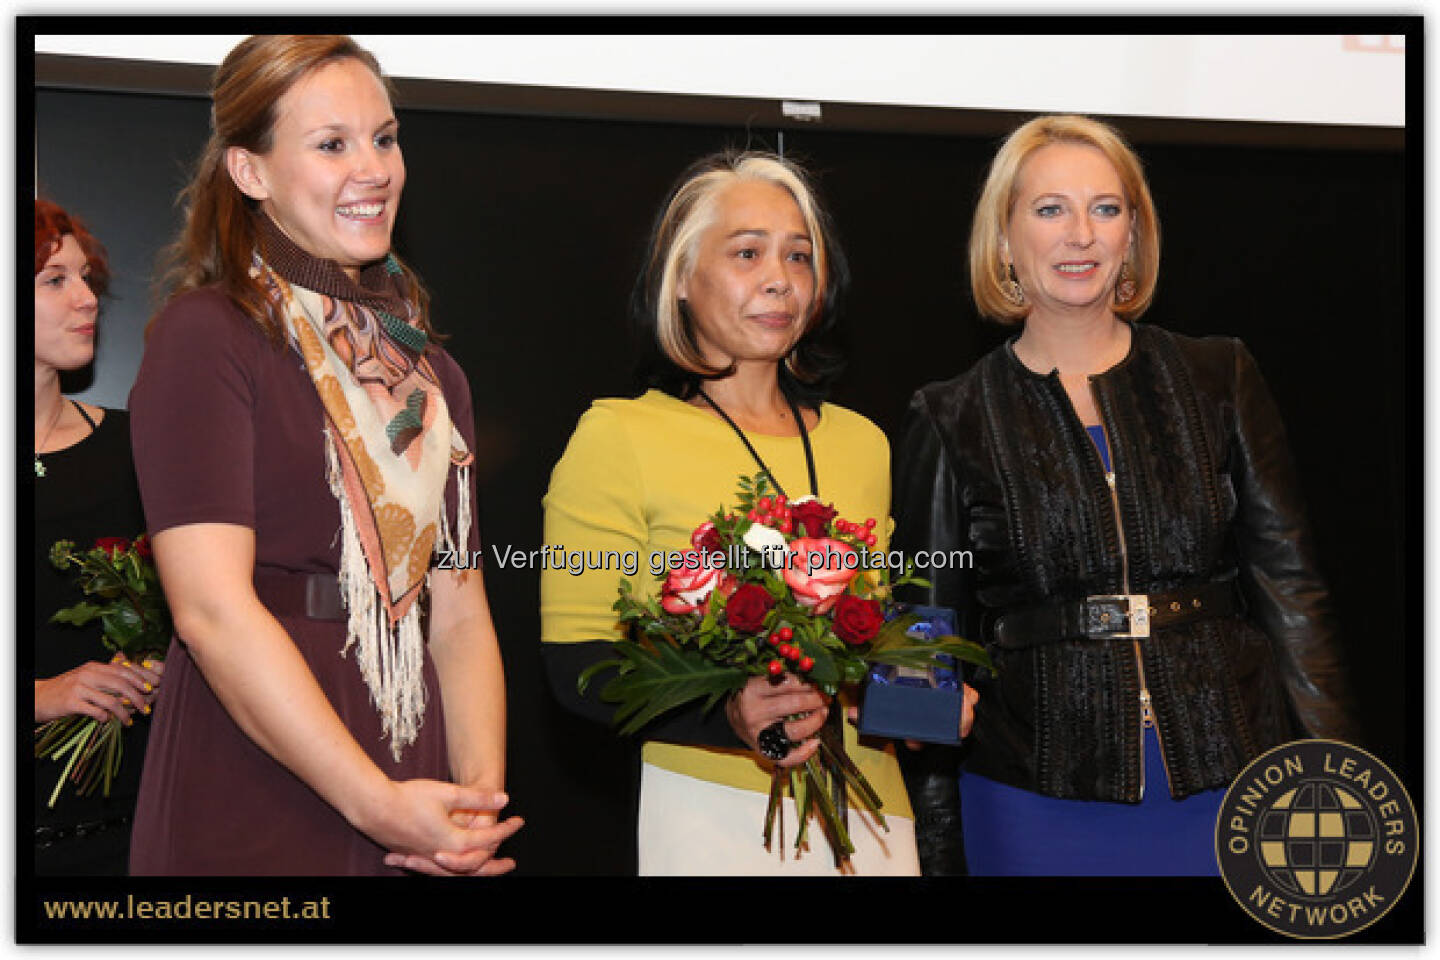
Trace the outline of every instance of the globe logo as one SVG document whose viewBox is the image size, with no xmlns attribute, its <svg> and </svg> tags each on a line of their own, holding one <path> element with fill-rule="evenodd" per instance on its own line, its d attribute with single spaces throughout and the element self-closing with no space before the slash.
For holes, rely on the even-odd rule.
<svg viewBox="0 0 1440 960">
<path fill-rule="evenodd" d="M 1275 933 L 1302 939 L 1332 939 L 1347 937 L 1380 921 L 1404 895 L 1418 861 L 1420 834 L 1416 811 L 1402 782 L 1377 758 L 1358 747 L 1335 740 L 1306 739 L 1276 746 L 1252 760 L 1233 781 L 1217 813 L 1215 837 L 1217 860 L 1224 883 L 1240 908 Z"/>
<path fill-rule="evenodd" d="M 1378 834 L 1377 824 L 1364 803 L 1350 791 L 1334 783 L 1319 779 L 1306 781 L 1282 794 L 1259 820 L 1257 851 L 1268 876 L 1281 888 L 1293 895 L 1312 897 L 1341 893 L 1363 876 L 1375 859 Z"/>
</svg>

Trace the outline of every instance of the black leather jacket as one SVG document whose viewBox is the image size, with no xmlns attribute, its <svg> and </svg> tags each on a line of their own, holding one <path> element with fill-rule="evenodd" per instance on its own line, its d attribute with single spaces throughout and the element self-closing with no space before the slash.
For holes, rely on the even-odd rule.
<svg viewBox="0 0 1440 960">
<path fill-rule="evenodd" d="M 1141 683 L 1148 687 L 1174 796 L 1227 785 L 1251 758 L 1298 733 L 1355 740 L 1328 592 L 1317 571 L 1281 420 L 1251 355 L 1235 338 L 1187 338 L 1148 325 L 1134 326 L 1131 351 L 1119 365 L 1091 380 L 1112 453 L 1114 488 L 1057 375 L 1037 375 L 1021 365 L 1007 342 L 952 381 L 928 385 L 915 394 L 896 454 L 895 547 L 904 550 L 972 550 L 974 568 L 931 570 L 928 602 L 958 609 L 964 635 L 986 642 L 999 671 L 971 679 L 980 696 L 965 768 L 1005 783 L 1057 797 L 1138 803 L 1142 787 Z M 1055 637 L 1035 646 L 1009 650 L 994 642 L 997 616 L 1094 595 L 1155 593 L 1235 578 L 1243 612 L 1156 629 L 1148 639 Z M 960 842 L 953 769 L 932 753 L 908 764 L 926 872 L 953 872 Z"/>
</svg>

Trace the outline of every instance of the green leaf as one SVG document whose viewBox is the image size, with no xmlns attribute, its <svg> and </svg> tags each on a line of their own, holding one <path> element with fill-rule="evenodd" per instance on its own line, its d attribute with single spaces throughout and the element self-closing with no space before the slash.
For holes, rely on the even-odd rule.
<svg viewBox="0 0 1440 960">
<path fill-rule="evenodd" d="M 824 645 L 798 633 L 795 639 L 804 654 L 812 658 L 815 664 L 806 676 L 811 680 L 822 685 L 836 684 L 841 678 L 841 671 L 836 659 Z"/>
<path fill-rule="evenodd" d="M 788 589 L 781 577 L 768 571 L 762 575 L 761 583 L 776 601 L 785 600 L 789 594 Z"/>
<path fill-rule="evenodd" d="M 102 630 L 106 639 L 123 649 L 142 636 L 144 625 L 137 610 L 127 603 L 118 603 L 112 605 L 101 614 Z"/>
<path fill-rule="evenodd" d="M 581 672 L 577 678 L 576 686 L 578 694 L 585 695 L 591 681 L 595 675 L 606 670 L 623 668 L 626 662 L 621 659 L 613 659 L 599 662 L 591 665 Z"/>
<path fill-rule="evenodd" d="M 749 677 L 743 669 L 715 664 L 706 656 L 694 650 L 680 649 L 669 643 L 660 643 L 647 647 L 627 641 L 619 641 L 614 646 L 627 662 L 600 693 L 601 699 L 618 704 L 614 720 L 622 734 L 633 733 L 663 713 L 696 699 L 707 698 L 707 709 L 725 695 L 740 688 Z"/>
<path fill-rule="evenodd" d="M 84 625 L 94 620 L 102 614 L 102 608 L 86 600 L 69 607 L 65 608 L 55 613 L 50 619 L 55 623 L 67 623 L 78 626 Z"/>
<path fill-rule="evenodd" d="M 864 681 L 867 671 L 866 662 L 848 658 L 841 662 L 842 682 L 847 683 L 859 683 Z"/>
<path fill-rule="evenodd" d="M 699 629 L 702 635 L 715 628 L 718 610 L 724 608 L 719 602 L 719 590 L 712 590 L 706 599 L 704 616 Z"/>
<path fill-rule="evenodd" d="M 62 539 L 53 544 L 49 553 L 49 559 L 52 565 L 58 569 L 65 569 L 75 562 L 73 555 L 75 545 L 72 541 Z"/>
<path fill-rule="evenodd" d="M 110 560 L 108 555 L 104 562 L 96 565 L 91 569 L 91 581 L 83 587 L 87 593 L 93 593 L 108 597 L 116 596 L 127 587 L 122 573 Z"/>
<path fill-rule="evenodd" d="M 992 660 L 981 645 L 955 637 L 941 637 L 931 641 L 918 641 L 913 638 L 909 644 L 891 643 L 880 649 L 872 649 L 868 657 L 871 662 L 924 669 L 935 665 L 934 659 L 937 654 L 945 654 L 975 665 L 995 670 Z"/>
<path fill-rule="evenodd" d="M 870 648 L 872 652 L 882 650 L 888 646 L 897 644 L 904 645 L 910 645 L 919 641 L 908 635 L 908 630 L 923 619 L 917 614 L 909 613 L 894 618 L 886 622 L 870 642 Z"/>
</svg>

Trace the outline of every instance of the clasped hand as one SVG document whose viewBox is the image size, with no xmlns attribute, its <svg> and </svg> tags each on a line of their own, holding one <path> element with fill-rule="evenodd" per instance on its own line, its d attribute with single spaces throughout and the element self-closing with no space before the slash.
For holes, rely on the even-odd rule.
<svg viewBox="0 0 1440 960">
<path fill-rule="evenodd" d="M 520 816 L 498 821 L 498 812 L 509 802 L 505 793 L 425 779 L 390 782 L 388 795 L 380 801 L 375 824 L 364 832 L 391 851 L 383 858 L 386 865 L 437 876 L 490 876 L 506 873 L 515 868 L 514 859 L 496 857 L 498 846 L 525 825 Z"/>
</svg>

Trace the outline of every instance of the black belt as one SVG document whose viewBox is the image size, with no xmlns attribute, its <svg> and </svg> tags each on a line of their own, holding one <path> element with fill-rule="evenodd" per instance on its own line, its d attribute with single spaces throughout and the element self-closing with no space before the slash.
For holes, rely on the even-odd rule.
<svg viewBox="0 0 1440 960">
<path fill-rule="evenodd" d="M 304 616 L 316 620 L 346 620 L 347 615 L 342 602 L 337 576 L 330 573 L 291 573 L 256 570 L 254 581 L 257 595 L 272 613 L 278 615 Z"/>
<path fill-rule="evenodd" d="M 72 837 L 78 839 L 98 834 L 115 828 L 128 826 L 131 822 L 131 816 L 127 814 L 106 819 L 56 827 L 39 825 L 34 828 L 34 843 L 37 850 L 44 849 Z"/>
<path fill-rule="evenodd" d="M 1154 631 L 1202 619 L 1232 616 L 1241 609 L 1234 580 L 1227 580 L 1171 590 L 1160 594 L 1096 595 L 1080 600 L 1045 605 L 1006 612 L 997 619 L 994 632 L 995 641 L 1004 649 L 1022 649 L 1070 639 L 1146 638 Z"/>
</svg>

